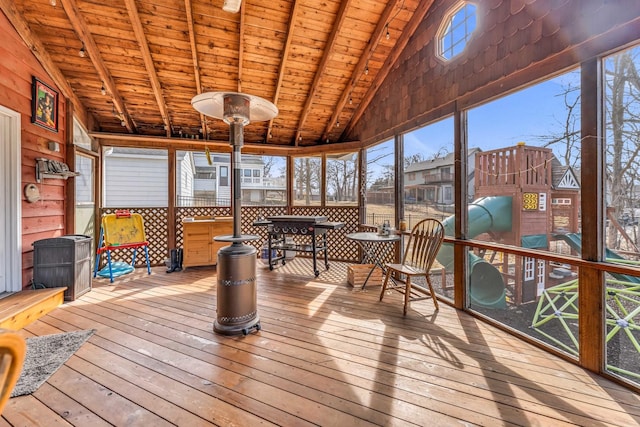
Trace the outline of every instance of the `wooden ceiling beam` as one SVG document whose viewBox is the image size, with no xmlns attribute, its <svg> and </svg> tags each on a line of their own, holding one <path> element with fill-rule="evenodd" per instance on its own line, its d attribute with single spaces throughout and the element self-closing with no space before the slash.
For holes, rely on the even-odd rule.
<svg viewBox="0 0 640 427">
<path fill-rule="evenodd" d="M 273 103 L 277 106 L 285 74 L 286 63 L 291 49 L 293 30 L 297 21 L 299 12 L 301 8 L 299 6 L 300 2 L 295 0 L 294 1 L 291 10 L 290 16 L 284 48 L 281 56 L 281 60 L 278 72 L 278 77 L 275 89 Z M 267 133 L 265 136 L 265 141 L 268 141 L 270 137 L 274 119 L 270 119 L 267 128 Z M 296 140 L 299 140 L 299 136 Z"/>
<path fill-rule="evenodd" d="M 370 58 L 377 47 L 381 38 L 388 28 L 394 8 L 398 4 L 398 0 L 389 0 L 385 8 L 382 13 L 375 29 L 371 36 L 362 56 L 353 71 L 350 82 L 346 87 L 326 127 L 322 137 L 323 142 L 325 140 L 333 127 L 335 127 L 341 113 L 348 100 L 352 98 L 352 93 L 359 80 L 367 67 Z M 349 126 L 349 123 L 344 124 Z"/>
<path fill-rule="evenodd" d="M 196 92 L 198 95 L 202 93 L 202 87 L 200 69 L 197 46 L 195 36 L 195 32 L 192 5 L 191 0 L 185 0 L 185 6 L 191 51 L 194 70 L 196 88 Z M 206 118 L 201 112 L 200 117 L 203 138 L 208 140 L 208 128 Z"/>
<path fill-rule="evenodd" d="M 124 101 L 120 95 L 112 78 L 103 60 L 99 50 L 89 29 L 81 13 L 75 0 L 60 0 L 73 28 L 80 39 L 84 44 L 85 49 L 101 80 L 112 99 L 113 105 L 129 132 L 133 133 L 137 131 L 136 127 L 126 108 Z"/>
<path fill-rule="evenodd" d="M 337 38 L 346 18 L 346 12 L 351 4 L 351 0 L 345 0 L 340 3 L 340 7 L 330 35 L 327 41 L 321 61 L 315 74 L 314 79 L 307 97 L 298 122 L 297 130 L 295 136 L 294 145 L 297 145 L 303 127 L 310 113 L 311 106 L 318 90 L 319 90 L 319 83 L 327 67 L 329 57 L 333 54 Z"/>
<path fill-rule="evenodd" d="M 245 23 L 245 2 L 242 2 L 240 12 L 239 30 L 238 51 L 238 69 L 237 88 L 237 92 L 242 93 L 242 78 L 243 66 L 244 50 Z"/>
<path fill-rule="evenodd" d="M 171 137 L 171 124 L 168 111 L 163 92 L 151 54 L 146 37 L 140 18 L 137 7 L 134 0 L 124 0 L 135 35 L 141 50 L 143 61 L 147 70 L 152 88 L 164 125 L 167 137 Z"/>
<path fill-rule="evenodd" d="M 419 3 L 410 20 L 404 28 L 402 34 L 391 53 L 387 58 L 385 62 L 373 81 L 352 117 L 348 125 L 344 130 L 342 135 L 348 135 L 358 121 L 373 99 L 378 89 L 389 73 L 411 38 L 431 7 L 434 0 L 426 0 Z"/>
<path fill-rule="evenodd" d="M 140 148 L 174 148 L 178 150 L 193 150 L 198 151 L 207 148 L 216 152 L 229 153 L 232 149 L 228 141 L 218 140 L 213 141 L 197 140 L 181 138 L 169 138 L 157 136 L 134 135 L 94 132 L 88 134 L 103 146 L 110 146 Z M 299 147 L 293 147 L 285 145 L 277 145 L 258 143 L 244 143 L 242 150 L 243 154 L 271 155 L 276 156 L 311 156 L 326 153 L 342 153 L 346 151 L 357 151 L 364 147 L 361 141 L 346 142 Z"/>
<path fill-rule="evenodd" d="M 85 126 L 89 126 L 89 114 L 67 81 L 62 72 L 49 55 L 44 45 L 37 35 L 33 32 L 28 24 L 16 8 L 13 0 L 0 0 L 0 8 L 7 17 L 22 39 L 60 90 L 61 94 L 72 102 L 74 109 L 74 114 Z"/>
</svg>

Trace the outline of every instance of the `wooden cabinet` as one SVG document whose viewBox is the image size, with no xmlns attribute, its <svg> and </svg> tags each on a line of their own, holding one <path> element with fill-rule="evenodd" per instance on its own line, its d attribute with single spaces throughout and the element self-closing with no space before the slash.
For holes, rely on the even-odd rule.
<svg viewBox="0 0 640 427">
<path fill-rule="evenodd" d="M 217 265 L 217 252 L 222 247 L 230 244 L 227 242 L 217 242 L 213 240 L 216 236 L 233 234 L 233 217 L 220 217 L 207 219 L 196 218 L 192 220 L 183 220 L 183 268 L 195 266 Z"/>
</svg>

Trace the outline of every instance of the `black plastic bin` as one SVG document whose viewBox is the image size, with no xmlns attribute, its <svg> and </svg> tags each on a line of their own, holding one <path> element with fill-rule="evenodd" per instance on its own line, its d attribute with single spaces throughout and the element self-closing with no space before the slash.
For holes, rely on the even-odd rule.
<svg viewBox="0 0 640 427">
<path fill-rule="evenodd" d="M 33 280 L 36 288 L 41 285 L 48 288 L 59 287 L 68 287 L 63 296 L 65 300 L 71 301 L 91 290 L 92 270 L 91 272 L 92 237 L 84 235 L 67 235 L 61 237 L 38 240 L 33 243 L 34 250 L 33 259 L 34 264 L 33 271 Z"/>
</svg>

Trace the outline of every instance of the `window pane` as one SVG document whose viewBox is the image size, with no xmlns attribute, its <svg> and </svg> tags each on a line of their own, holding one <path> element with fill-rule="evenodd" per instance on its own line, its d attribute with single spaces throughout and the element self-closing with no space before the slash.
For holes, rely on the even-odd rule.
<svg viewBox="0 0 640 427">
<path fill-rule="evenodd" d="M 177 206 L 229 206 L 231 202 L 231 195 L 230 156 L 227 154 L 202 152 L 176 151 L 176 178 Z M 241 155 L 241 189 L 243 205 L 261 205 L 268 204 L 281 205 L 286 204 L 286 161 L 285 157 L 246 155 Z"/>
<path fill-rule="evenodd" d="M 453 118 L 450 117 L 408 133 L 404 135 L 404 187 L 405 207 L 404 218 L 409 229 L 419 221 L 428 217 L 443 220 L 451 215 L 454 205 L 453 193 L 454 177 L 453 173 L 454 163 L 453 149 L 454 137 Z"/>
<path fill-rule="evenodd" d="M 640 259 L 638 240 L 638 221 L 640 214 L 639 167 L 640 161 L 638 136 L 640 132 L 640 81 L 638 77 L 640 66 L 640 45 L 604 59 L 606 140 L 606 227 L 605 231 L 606 261 L 637 267 Z M 640 278 L 632 272 L 628 274 L 612 273 L 606 275 L 605 305 L 606 309 L 606 365 L 608 371 L 640 385 L 640 306 Z"/>
<path fill-rule="evenodd" d="M 366 184 L 366 200 L 365 204 L 366 214 L 366 224 L 373 225 L 382 225 L 385 220 L 389 220 L 390 224 L 395 224 L 395 184 L 394 171 L 395 153 L 394 140 L 392 139 L 372 147 L 368 148 L 366 152 L 367 159 L 366 163 L 367 169 Z"/>
<path fill-rule="evenodd" d="M 580 201 L 580 84 L 579 71 L 575 70 L 529 87 L 468 111 L 468 154 L 475 150 L 468 163 L 472 166 L 469 174 L 475 193 L 467 206 L 467 238 L 556 253 L 563 261 L 554 263 L 513 254 L 482 249 L 473 250 L 469 256 L 467 283 L 471 308 L 505 324 L 528 333 L 571 355 L 577 355 L 577 278 L 577 270 L 568 256 L 577 257 L 581 251 Z M 528 322 L 531 326 L 529 333 L 521 328 Z M 554 318 L 554 305 L 562 314 Z"/>
<path fill-rule="evenodd" d="M 357 153 L 343 153 L 341 154 L 335 154 L 327 155 L 326 160 L 326 203 L 329 205 L 353 206 L 358 204 L 358 157 Z"/>
<path fill-rule="evenodd" d="M 640 66 L 640 47 L 636 47 L 606 58 L 605 63 L 606 152 L 607 214 L 606 245 L 610 252 L 606 254 L 608 260 L 615 262 L 616 258 L 629 258 L 620 254 L 620 252 L 638 252 L 638 220 L 640 216 L 640 156 L 639 152 L 640 144 L 638 137 L 640 133 L 640 81 L 638 77 Z"/>
<path fill-rule="evenodd" d="M 103 155 L 104 167 L 104 207 L 168 207 L 168 200 L 167 193 L 168 159 L 167 150 L 134 148 L 104 147 Z"/>
<path fill-rule="evenodd" d="M 76 204 L 92 204 L 95 202 L 94 198 L 93 165 L 93 158 L 81 155 L 76 155 L 76 171 L 80 174 L 75 177 L 76 189 Z"/>
<path fill-rule="evenodd" d="M 321 158 L 317 156 L 315 157 L 299 157 L 294 159 L 294 172 L 293 177 L 294 193 L 293 202 L 297 205 L 320 205 L 321 183 Z"/>
<path fill-rule="evenodd" d="M 461 53 L 464 49 L 472 33 L 476 28 L 476 6 L 469 3 L 464 4 L 451 15 L 447 17 L 443 27 L 439 33 L 440 41 L 440 50 L 439 55 L 448 60 Z"/>
</svg>

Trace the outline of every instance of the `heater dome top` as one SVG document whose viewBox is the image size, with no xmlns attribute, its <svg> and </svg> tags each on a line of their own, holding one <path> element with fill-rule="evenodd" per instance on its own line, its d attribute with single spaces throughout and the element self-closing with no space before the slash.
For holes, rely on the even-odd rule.
<svg viewBox="0 0 640 427">
<path fill-rule="evenodd" d="M 207 116 L 223 120 L 227 123 L 240 120 L 247 124 L 251 121 L 266 121 L 275 117 L 278 113 L 278 108 L 271 102 L 257 96 L 234 92 L 207 92 L 194 96 L 191 102 L 194 109 Z"/>
</svg>

